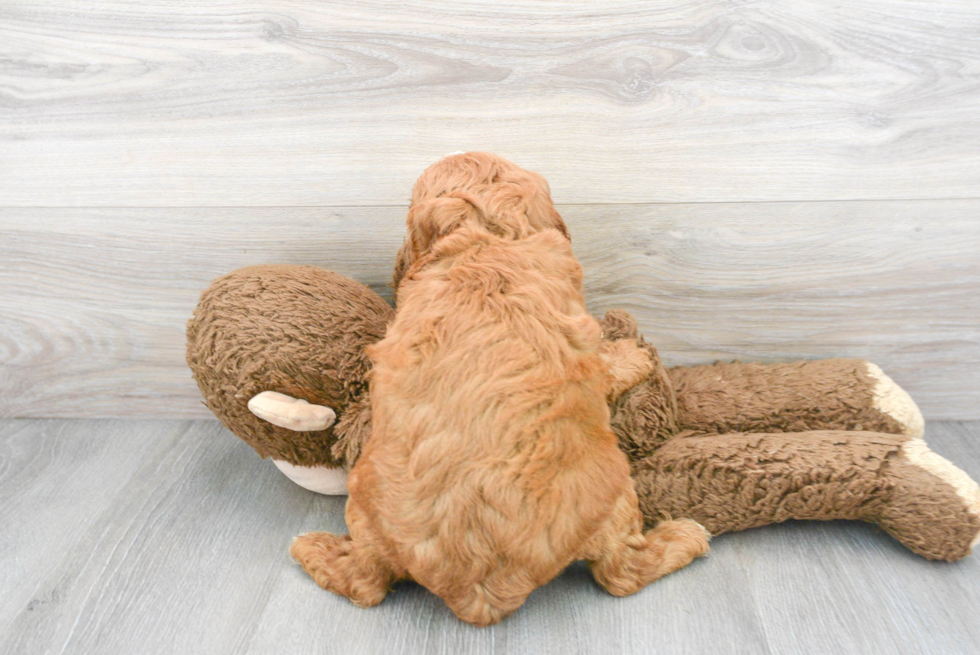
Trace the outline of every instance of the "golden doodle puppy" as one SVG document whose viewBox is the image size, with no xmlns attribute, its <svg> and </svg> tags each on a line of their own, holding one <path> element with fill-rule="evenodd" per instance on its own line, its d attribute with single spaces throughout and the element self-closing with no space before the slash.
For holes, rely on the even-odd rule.
<svg viewBox="0 0 980 655">
<path fill-rule="evenodd" d="M 519 607 L 534 589 L 547 583 L 574 560 L 586 559 L 597 582 L 614 595 L 628 595 L 708 552 L 707 531 L 691 520 L 665 521 L 645 535 L 627 460 L 610 429 L 608 400 L 650 374 L 649 355 L 632 340 L 602 343 L 600 325 L 587 313 L 582 294 L 582 269 L 574 256 L 565 224 L 554 208 L 546 180 L 488 152 L 445 157 L 425 171 L 415 185 L 407 220 L 408 234 L 396 272 L 398 309 L 383 341 L 370 348 L 373 432 L 350 475 L 346 518 L 349 536 L 317 532 L 297 536 L 290 551 L 319 585 L 367 608 L 382 602 L 394 580 L 411 578 L 441 597 L 461 620 L 480 626 L 492 625 Z"/>
</svg>

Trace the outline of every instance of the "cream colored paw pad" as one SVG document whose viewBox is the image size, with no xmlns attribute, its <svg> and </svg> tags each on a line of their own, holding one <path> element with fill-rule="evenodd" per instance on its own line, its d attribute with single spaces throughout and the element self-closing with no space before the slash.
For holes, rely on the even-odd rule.
<svg viewBox="0 0 980 655">
<path fill-rule="evenodd" d="M 980 487 L 969 475 L 941 456 L 931 451 L 924 441 L 917 439 L 912 439 L 902 445 L 900 452 L 908 462 L 921 468 L 949 484 L 963 501 L 968 512 L 974 516 L 980 517 Z M 980 541 L 980 533 L 971 541 L 971 548 L 975 547 Z"/>
<path fill-rule="evenodd" d="M 924 432 L 924 419 L 918 407 L 909 394 L 883 372 L 881 368 L 870 362 L 867 365 L 867 372 L 875 381 L 872 391 L 874 407 L 880 412 L 893 418 L 902 426 L 904 434 L 919 439 L 923 438 Z"/>
</svg>

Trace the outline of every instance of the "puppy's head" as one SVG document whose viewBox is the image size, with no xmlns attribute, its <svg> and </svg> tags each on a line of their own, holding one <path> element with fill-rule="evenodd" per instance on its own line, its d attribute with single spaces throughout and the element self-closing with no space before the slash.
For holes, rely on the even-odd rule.
<svg viewBox="0 0 980 655">
<path fill-rule="evenodd" d="M 408 235 L 398 255 L 393 283 L 395 290 L 411 265 L 430 252 L 439 240 L 464 229 L 474 234 L 487 233 L 506 239 L 521 239 L 548 229 L 555 229 L 568 238 L 567 228 L 552 203 L 549 186 L 542 176 L 523 169 L 501 157 L 486 152 L 469 152 L 445 157 L 428 168 L 415 183 L 407 219 Z"/>
</svg>

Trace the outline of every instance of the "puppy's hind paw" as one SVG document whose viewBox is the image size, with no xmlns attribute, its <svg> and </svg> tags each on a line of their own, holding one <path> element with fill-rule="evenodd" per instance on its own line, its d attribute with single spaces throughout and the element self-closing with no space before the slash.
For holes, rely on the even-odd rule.
<svg viewBox="0 0 980 655">
<path fill-rule="evenodd" d="M 295 536 L 290 546 L 289 553 L 292 558 L 301 564 L 309 571 L 308 565 L 314 565 L 335 559 L 349 553 L 351 541 L 349 536 L 340 536 L 324 532 L 309 532 Z"/>
<path fill-rule="evenodd" d="M 347 597 L 355 604 L 362 607 L 374 606 L 381 602 L 386 596 L 391 576 L 383 565 L 360 562 L 350 536 L 340 536 L 324 532 L 310 532 L 295 537 L 289 551 L 291 555 L 315 581 L 322 588 Z"/>
</svg>

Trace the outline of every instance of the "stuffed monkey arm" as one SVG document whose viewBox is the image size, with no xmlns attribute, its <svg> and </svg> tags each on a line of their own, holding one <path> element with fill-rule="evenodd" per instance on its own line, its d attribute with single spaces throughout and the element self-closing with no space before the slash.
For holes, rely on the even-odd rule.
<svg viewBox="0 0 980 655">
<path fill-rule="evenodd" d="M 624 310 L 610 310 L 600 322 L 606 339 L 635 339 L 651 352 L 656 361 L 656 372 L 624 395 L 624 399 L 613 406 L 613 426 L 625 450 L 634 457 L 646 455 L 676 433 L 692 436 L 738 432 L 798 432 L 821 429 L 848 430 L 866 430 L 922 437 L 924 425 L 922 415 L 911 397 L 874 364 L 859 359 L 833 359 L 776 364 L 736 363 L 663 369 L 654 349 L 639 336 L 635 319 Z"/>
<path fill-rule="evenodd" d="M 909 395 L 872 363 L 857 359 L 829 359 L 825 360 L 773 364 L 735 363 L 667 369 L 677 398 L 679 431 L 694 435 L 717 434 L 732 432 L 797 432 L 809 430 L 866 430 L 922 437 L 924 424 L 921 413 Z"/>
<path fill-rule="evenodd" d="M 641 509 L 649 523 L 664 515 L 698 521 L 714 535 L 795 519 L 825 520 L 854 519 L 876 523 L 911 550 L 929 559 L 954 560 L 967 556 L 980 539 L 980 487 L 964 472 L 928 449 L 924 441 L 907 436 L 869 432 L 815 431 L 798 434 L 739 433 L 668 440 L 655 454 L 635 463 L 633 473 Z"/>
</svg>

